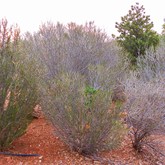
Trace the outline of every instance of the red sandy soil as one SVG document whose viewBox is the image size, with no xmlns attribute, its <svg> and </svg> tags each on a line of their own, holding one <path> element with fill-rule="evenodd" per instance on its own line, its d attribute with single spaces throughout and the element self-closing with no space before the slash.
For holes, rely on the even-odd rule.
<svg viewBox="0 0 165 165">
<path fill-rule="evenodd" d="M 34 157 L 16 157 L 10 156 L 0 155 L 0 165 L 57 165 L 103 165 L 101 164 L 110 165 L 112 164 L 117 165 L 157 165 L 163 165 L 163 160 L 158 160 L 154 158 L 154 155 L 140 155 L 134 152 L 130 144 L 128 138 L 122 143 L 121 147 L 115 150 L 107 152 L 103 152 L 99 154 L 99 159 L 98 157 L 94 159 L 85 157 L 75 152 L 70 150 L 69 147 L 64 144 L 59 138 L 55 136 L 53 128 L 49 122 L 43 117 L 34 120 L 29 126 L 26 133 L 22 136 L 13 142 L 12 147 L 7 151 L 14 153 L 39 154 L 42 156 Z M 165 141 L 165 136 L 158 136 L 161 140 Z M 109 162 L 106 160 L 110 160 Z"/>
</svg>

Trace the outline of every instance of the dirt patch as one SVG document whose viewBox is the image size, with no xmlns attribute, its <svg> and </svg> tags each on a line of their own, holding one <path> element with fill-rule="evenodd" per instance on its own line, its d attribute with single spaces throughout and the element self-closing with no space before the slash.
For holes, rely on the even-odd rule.
<svg viewBox="0 0 165 165">
<path fill-rule="evenodd" d="M 132 148 L 129 140 L 126 136 L 126 138 L 119 149 L 108 152 L 103 152 L 99 154 L 99 157 L 88 158 L 78 154 L 78 153 L 71 151 L 59 138 L 55 136 L 53 128 L 49 122 L 43 117 L 38 119 L 34 119 L 32 123 L 29 126 L 26 133 L 22 136 L 16 140 L 14 142 L 12 146 L 7 152 L 18 153 L 35 154 L 39 154 L 42 156 L 34 157 L 17 157 L 0 155 L 0 165 L 36 165 L 40 164 L 45 165 L 81 165 L 104 164 L 127 165 L 149 165 L 163 162 L 163 160 L 155 160 L 153 155 L 138 155 L 134 152 Z M 159 136 L 158 139 L 165 142 L 165 136 Z"/>
</svg>

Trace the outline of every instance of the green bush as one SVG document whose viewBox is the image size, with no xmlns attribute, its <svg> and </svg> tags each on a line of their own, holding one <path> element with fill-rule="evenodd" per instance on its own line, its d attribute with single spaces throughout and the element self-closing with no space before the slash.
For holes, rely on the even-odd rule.
<svg viewBox="0 0 165 165">
<path fill-rule="evenodd" d="M 19 29 L 16 27 L 12 27 L 8 28 L 6 19 L 2 19 L 0 23 L 0 71 L 1 69 L 0 76 L 0 150 L 3 150 L 10 146 L 14 139 L 22 135 L 25 131 L 32 118 L 31 114 L 36 103 L 37 95 L 35 79 L 27 60 L 25 64 L 25 58 L 22 53 L 21 48 L 21 41 L 19 33 Z M 29 63 L 30 65 L 30 60 Z"/>
</svg>

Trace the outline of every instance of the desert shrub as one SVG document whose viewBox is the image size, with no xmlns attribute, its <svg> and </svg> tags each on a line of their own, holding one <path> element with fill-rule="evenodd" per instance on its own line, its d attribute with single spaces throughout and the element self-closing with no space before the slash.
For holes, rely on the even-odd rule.
<svg viewBox="0 0 165 165">
<path fill-rule="evenodd" d="M 159 134 L 165 134 L 165 101 L 164 103 L 165 97 L 165 72 L 164 68 L 165 64 L 163 47 L 161 43 L 156 51 L 148 50 L 146 54 L 145 58 L 140 57 L 137 61 L 138 69 L 130 74 L 124 84 L 126 94 L 127 98 L 126 107 L 128 116 L 127 119 L 128 124 L 131 128 L 130 134 L 131 136 L 133 146 L 138 152 L 143 151 L 144 148 L 149 150 L 158 151 L 158 153 L 163 153 L 159 149 L 160 144 L 155 144 L 155 140 L 152 135 Z"/>
<path fill-rule="evenodd" d="M 55 128 L 57 135 L 72 149 L 80 153 L 85 155 L 92 154 L 98 151 L 102 150 L 115 148 L 120 142 L 123 136 L 124 131 L 119 119 L 119 109 L 115 109 L 112 111 L 110 111 L 111 100 L 111 96 L 110 91 L 102 89 L 96 89 L 93 87 L 86 85 L 84 77 L 78 74 L 74 73 L 60 75 L 57 80 L 55 78 L 53 82 L 49 82 L 49 88 L 43 87 L 43 98 L 44 100 L 42 106 L 46 114 L 53 124 Z"/>
<path fill-rule="evenodd" d="M 165 77 L 165 58 L 164 53 L 165 49 L 164 44 L 165 46 L 165 40 L 162 38 L 161 37 L 160 43 L 155 51 L 152 49 L 147 50 L 146 52 L 146 56 L 144 57 L 140 57 L 137 62 L 138 70 L 139 73 L 138 73 L 145 82 L 148 81 L 158 78 L 158 79 L 163 78 Z"/>
<path fill-rule="evenodd" d="M 120 141 L 123 133 L 122 126 L 119 120 L 119 113 L 120 109 L 114 109 L 114 111 L 109 111 L 111 102 L 111 96 L 119 75 L 123 74 L 122 60 L 119 54 L 119 50 L 115 42 L 111 40 L 108 36 L 99 29 L 96 28 L 93 23 L 88 23 L 84 25 L 77 25 L 73 23 L 69 24 L 66 26 L 59 24 L 55 25 L 50 22 L 41 26 L 39 31 L 33 35 L 28 34 L 24 41 L 28 43 L 28 52 L 37 58 L 40 63 L 39 68 L 41 67 L 39 83 L 40 87 L 41 105 L 45 114 L 46 114 L 53 124 L 58 134 L 68 146 L 82 154 L 91 154 L 100 150 L 115 147 Z"/>
<path fill-rule="evenodd" d="M 117 46 L 117 42 L 109 38 L 108 36 L 95 26 L 93 22 L 87 23 L 83 26 L 84 25 L 76 25 L 75 23 L 71 23 L 66 26 L 59 24 L 55 25 L 49 22 L 50 23 L 44 24 L 40 27 L 40 31 L 36 34 L 30 40 L 33 44 L 32 48 L 29 51 L 33 50 L 33 54 L 36 54 L 39 58 L 43 65 L 41 67 L 46 67 L 46 74 L 47 78 L 53 77 L 61 71 L 67 71 L 78 72 L 85 76 L 86 80 L 90 84 L 96 88 L 100 88 L 100 86 L 115 88 L 118 86 L 119 79 L 122 79 L 123 75 L 125 71 L 124 59 L 121 53 L 121 49 Z M 98 83 L 98 73 L 100 77 Z"/>
<path fill-rule="evenodd" d="M 147 144 L 147 138 L 151 135 L 159 133 L 163 133 L 165 131 L 164 126 L 164 119 L 163 117 L 165 113 L 165 109 L 164 98 L 165 100 L 164 91 L 164 83 L 162 82 L 156 82 L 152 83 L 150 82 L 144 83 L 143 81 L 136 79 L 132 80 L 134 79 L 130 78 L 132 79 L 127 81 L 126 89 L 127 99 L 127 104 L 128 116 L 127 121 L 132 128 L 133 139 L 132 140 L 133 146 L 136 150 L 141 151 L 142 147 Z"/>
<path fill-rule="evenodd" d="M 19 28 L 13 26 L 8 29 L 8 24 L 6 19 L 2 19 L 0 23 L 0 71 L 1 69 L 0 76 L 0 150 L 3 150 L 10 146 L 14 139 L 15 139 L 23 134 L 31 120 L 31 114 L 33 110 L 34 106 L 36 102 L 36 89 L 35 80 L 32 73 L 30 72 L 31 70 L 25 61 L 25 58 L 21 52 Z"/>
<path fill-rule="evenodd" d="M 100 30 L 95 27 L 94 23 L 91 22 L 84 25 L 78 25 L 71 23 L 66 26 L 62 24 L 58 23 L 55 25 L 50 22 L 41 25 L 39 31 L 33 35 L 28 33 L 25 38 L 25 41 L 27 45 L 27 50 L 30 55 L 34 56 L 42 63 L 42 67 L 46 68 L 48 78 L 54 77 L 62 71 L 67 71 L 78 72 L 86 76 L 87 80 L 89 76 L 89 66 L 102 65 L 107 66 L 107 70 L 112 70 L 110 75 L 106 75 L 110 77 L 112 74 L 115 80 L 121 72 L 123 73 L 122 66 L 119 71 L 119 64 L 122 65 L 122 59 L 120 56 L 120 50 L 115 41 L 110 39 L 107 35 Z"/>
</svg>

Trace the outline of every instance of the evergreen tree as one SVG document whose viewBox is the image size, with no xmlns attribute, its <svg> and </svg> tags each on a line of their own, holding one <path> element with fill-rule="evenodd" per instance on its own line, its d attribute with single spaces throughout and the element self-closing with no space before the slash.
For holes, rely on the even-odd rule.
<svg viewBox="0 0 165 165">
<path fill-rule="evenodd" d="M 116 22 L 116 26 L 115 26 L 120 34 L 117 38 L 117 41 L 122 48 L 128 53 L 128 58 L 129 56 L 132 65 L 136 65 L 136 60 L 138 56 L 145 55 L 146 49 L 151 48 L 149 47 L 154 47 L 154 48 L 158 45 L 159 41 L 159 36 L 153 29 L 152 31 L 153 26 L 153 22 L 150 22 L 150 16 L 146 15 L 145 14 L 145 9 L 143 6 L 139 6 L 139 3 L 136 3 L 136 5 L 132 6 L 127 15 L 123 17 L 121 17 L 122 22 L 120 23 Z"/>
</svg>

